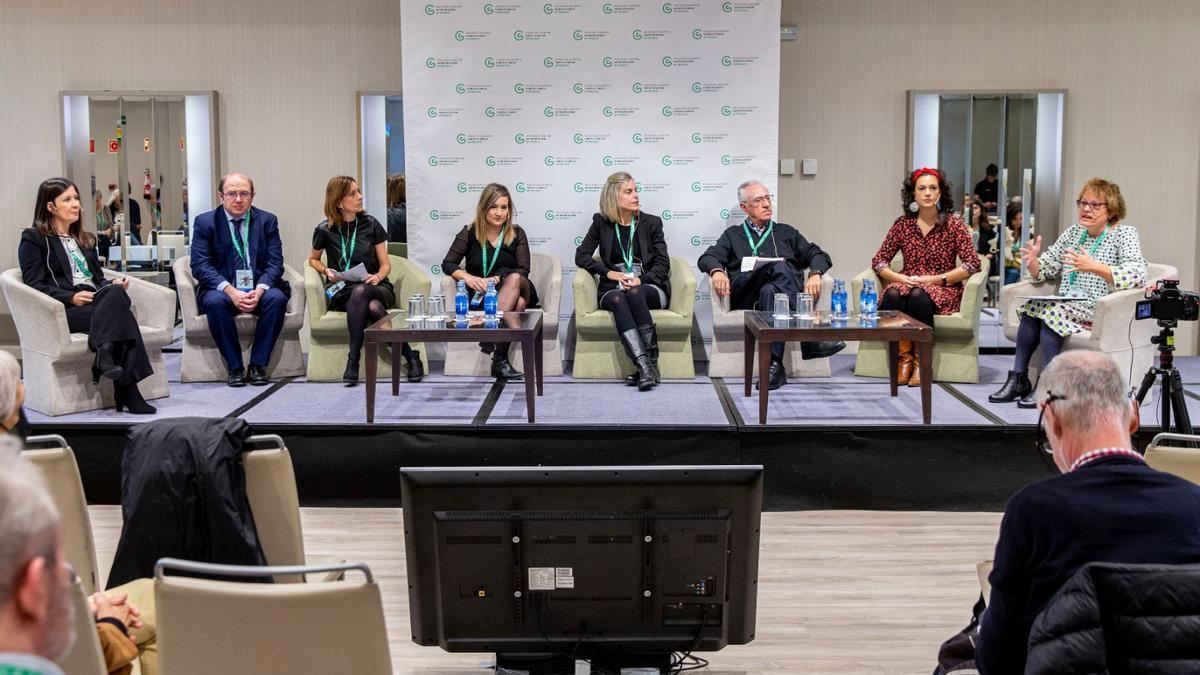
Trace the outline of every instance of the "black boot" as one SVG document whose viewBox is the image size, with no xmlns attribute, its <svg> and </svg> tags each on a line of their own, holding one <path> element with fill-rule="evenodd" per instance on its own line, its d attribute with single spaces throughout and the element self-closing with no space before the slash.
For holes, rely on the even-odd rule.
<svg viewBox="0 0 1200 675">
<path fill-rule="evenodd" d="M 481 353 L 492 355 L 495 351 L 496 346 L 495 343 L 489 342 L 480 342 L 479 344 Z"/>
<path fill-rule="evenodd" d="M 996 392 L 988 396 L 989 402 L 996 403 L 1006 403 L 1014 401 L 1029 395 L 1032 390 L 1032 386 L 1027 376 L 1027 371 L 1009 371 L 1007 379 L 1004 385 Z"/>
<path fill-rule="evenodd" d="M 495 349 L 492 356 L 491 375 L 499 380 L 508 381 L 523 381 L 524 377 L 522 373 L 514 368 L 508 358 L 508 343 L 500 343 L 495 345 Z"/>
<path fill-rule="evenodd" d="M 416 383 L 422 381 L 425 375 L 424 367 L 420 359 L 420 351 L 410 349 L 404 355 L 407 362 L 407 373 L 406 378 L 408 382 Z M 392 365 L 396 368 L 396 363 Z"/>
<path fill-rule="evenodd" d="M 637 326 L 638 333 L 649 357 L 653 370 L 652 374 L 656 385 L 661 383 L 661 374 L 658 367 L 659 351 L 659 347 L 657 339 L 656 328 L 654 324 Z M 638 379 L 636 373 L 630 375 L 625 378 L 626 385 L 631 386 L 636 386 Z"/>
<path fill-rule="evenodd" d="M 353 385 L 357 383 L 359 378 L 360 359 L 357 355 L 352 357 L 348 357 L 345 369 L 342 378 L 344 383 Z"/>
<path fill-rule="evenodd" d="M 122 413 L 122 409 L 127 407 L 130 413 L 143 415 L 156 413 L 157 409 L 146 402 L 139 390 L 136 383 L 125 385 L 114 385 L 115 410 Z"/>
<path fill-rule="evenodd" d="M 638 391 L 647 391 L 655 386 L 653 371 L 655 370 L 642 342 L 640 335 L 636 329 L 624 331 L 620 336 L 627 355 L 634 363 L 637 370 L 635 374 Z"/>
<path fill-rule="evenodd" d="M 1036 396 L 1036 385 L 1030 388 L 1028 393 L 1020 398 L 1017 403 L 1017 407 L 1023 409 L 1036 409 L 1038 406 Z"/>
<path fill-rule="evenodd" d="M 820 341 L 818 342 L 802 342 L 801 346 L 802 360 L 808 360 L 831 357 L 844 349 L 846 345 L 843 341 Z"/>
<path fill-rule="evenodd" d="M 768 387 L 769 391 L 774 391 L 787 384 L 786 370 L 782 361 L 772 356 L 770 364 L 768 379 Z M 759 380 L 756 384 L 756 389 L 761 386 L 762 379 L 761 374 Z"/>
<path fill-rule="evenodd" d="M 109 342 L 98 346 L 92 368 L 93 380 L 93 384 L 97 384 L 100 378 L 105 377 L 115 381 L 123 375 L 123 368 L 115 364 L 113 354 L 113 344 Z"/>
</svg>

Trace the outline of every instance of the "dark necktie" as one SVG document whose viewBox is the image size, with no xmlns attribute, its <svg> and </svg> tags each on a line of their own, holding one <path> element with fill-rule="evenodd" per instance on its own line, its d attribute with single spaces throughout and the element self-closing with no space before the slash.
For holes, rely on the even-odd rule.
<svg viewBox="0 0 1200 675">
<path fill-rule="evenodd" d="M 234 219 L 233 218 L 234 232 L 236 238 L 235 253 L 238 251 L 238 244 L 241 244 L 242 240 L 242 224 L 245 218 L 239 217 Z M 247 257 L 248 257 L 249 252 L 246 250 L 241 253 Z M 247 262 L 246 260 L 242 260 L 243 264 Z"/>
</svg>

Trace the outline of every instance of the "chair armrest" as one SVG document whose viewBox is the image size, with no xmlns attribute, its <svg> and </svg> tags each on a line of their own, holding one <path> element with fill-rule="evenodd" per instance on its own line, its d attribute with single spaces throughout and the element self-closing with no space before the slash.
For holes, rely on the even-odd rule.
<svg viewBox="0 0 1200 675">
<path fill-rule="evenodd" d="M 200 315 L 195 294 L 195 283 L 190 271 L 190 256 L 185 256 L 176 259 L 172 264 L 181 312 L 181 317 L 185 324 Z"/>
<path fill-rule="evenodd" d="M 319 273 L 306 263 L 304 267 L 304 285 L 306 300 L 306 309 L 311 323 L 319 320 L 327 311 L 324 293 L 324 284 Z"/>
<path fill-rule="evenodd" d="M 562 277 L 563 277 L 561 261 L 557 258 L 553 258 L 552 272 L 550 276 L 549 286 L 539 298 L 543 308 L 543 329 L 557 326 L 559 322 L 559 313 L 561 305 Z"/>
<path fill-rule="evenodd" d="M 695 299 L 697 280 L 691 266 L 685 259 L 672 255 L 671 260 L 672 269 L 671 274 L 672 289 L 669 309 L 679 314 L 690 321 L 694 313 Z"/>
<path fill-rule="evenodd" d="M 974 326 L 978 327 L 983 299 L 983 290 L 987 283 L 990 261 L 984 256 L 980 256 L 980 271 L 970 275 L 964 283 L 964 289 L 959 312 L 964 316 L 972 319 Z"/>
<path fill-rule="evenodd" d="M 16 278 L 9 278 L 6 272 L 4 287 L 5 294 L 23 349 L 53 357 L 59 356 L 63 348 L 70 344 L 70 333 L 67 323 L 64 305 L 57 300 L 28 286 Z"/>
<path fill-rule="evenodd" d="M 581 268 L 577 268 L 572 282 L 574 306 L 577 316 L 582 316 L 598 310 L 597 292 L 598 284 L 596 279 L 588 270 Z"/>
<path fill-rule="evenodd" d="M 869 268 L 852 277 L 848 291 L 850 296 L 848 299 L 848 309 L 853 312 L 857 313 L 859 306 L 859 298 L 863 285 L 863 281 L 868 278 L 875 279 L 878 284 L 879 280 L 873 269 Z"/>
<path fill-rule="evenodd" d="M 407 312 L 407 300 L 409 296 L 416 294 L 423 294 L 428 298 L 431 292 L 432 284 L 428 276 L 424 274 L 423 270 L 409 259 L 392 256 L 391 261 L 394 269 L 399 268 L 402 272 L 393 283 L 396 297 L 397 308 L 404 312 Z M 453 307 L 451 294 L 447 299 L 448 309 Z"/>
<path fill-rule="evenodd" d="M 454 310 L 453 299 L 457 292 L 457 282 L 451 276 L 443 275 L 440 279 L 440 292 L 444 295 L 447 300 L 447 310 Z"/>
<path fill-rule="evenodd" d="M 104 270 L 105 278 L 116 279 L 127 278 L 129 282 L 127 293 L 130 298 L 133 310 L 139 324 L 158 329 L 170 331 L 174 328 L 177 297 L 176 292 L 168 288 L 146 281 L 135 276 L 127 275 L 111 270 Z"/>
<path fill-rule="evenodd" d="M 1102 352 L 1119 351 L 1135 348 L 1149 344 L 1150 337 L 1158 333 L 1158 327 L 1154 321 L 1134 320 L 1136 302 L 1145 298 L 1143 288 L 1135 288 L 1111 293 L 1097 300 L 1091 333 L 1091 339 Z"/>
<path fill-rule="evenodd" d="M 304 313 L 305 309 L 306 299 L 304 279 L 296 270 L 289 265 L 284 264 L 283 279 L 287 281 L 291 289 L 291 293 L 288 302 L 287 313 L 295 315 Z"/>
</svg>

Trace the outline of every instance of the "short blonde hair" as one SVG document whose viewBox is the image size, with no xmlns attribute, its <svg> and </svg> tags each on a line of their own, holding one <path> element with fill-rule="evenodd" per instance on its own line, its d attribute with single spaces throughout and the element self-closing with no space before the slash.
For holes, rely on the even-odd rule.
<svg viewBox="0 0 1200 675">
<path fill-rule="evenodd" d="M 1115 224 L 1123 220 L 1126 215 L 1126 206 L 1125 201 L 1118 185 L 1103 178 L 1095 177 L 1084 184 L 1079 193 L 1077 199 L 1082 200 L 1087 193 L 1094 193 L 1103 197 L 1109 214 L 1108 223 Z"/>
<path fill-rule="evenodd" d="M 626 183 L 632 181 L 636 182 L 628 172 L 620 171 L 610 175 L 600 193 L 599 206 L 600 213 L 612 223 L 620 223 L 620 212 L 618 198 L 622 186 Z"/>
</svg>

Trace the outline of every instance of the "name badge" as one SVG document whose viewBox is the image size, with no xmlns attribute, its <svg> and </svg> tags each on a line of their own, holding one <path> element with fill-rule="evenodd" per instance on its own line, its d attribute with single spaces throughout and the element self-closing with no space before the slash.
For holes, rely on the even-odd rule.
<svg viewBox="0 0 1200 675">
<path fill-rule="evenodd" d="M 240 269 L 235 271 L 235 280 L 234 284 L 239 291 L 248 292 L 253 290 L 254 285 L 253 274 L 252 270 L 246 269 Z"/>
<path fill-rule="evenodd" d="M 338 282 L 328 287 L 325 291 L 328 300 L 331 300 L 341 289 L 345 287 L 345 281 L 338 281 Z"/>
<path fill-rule="evenodd" d="M 757 258 L 752 256 L 747 256 L 742 259 L 740 271 L 744 273 L 753 271 Z"/>
<path fill-rule="evenodd" d="M 470 306 L 477 308 L 481 306 L 484 298 L 484 294 L 476 291 L 470 300 Z"/>
<path fill-rule="evenodd" d="M 641 263 L 633 263 L 632 268 L 628 270 L 626 269 L 624 263 L 618 263 L 617 266 L 621 272 L 634 277 L 640 277 L 642 274 L 643 268 Z"/>
</svg>

